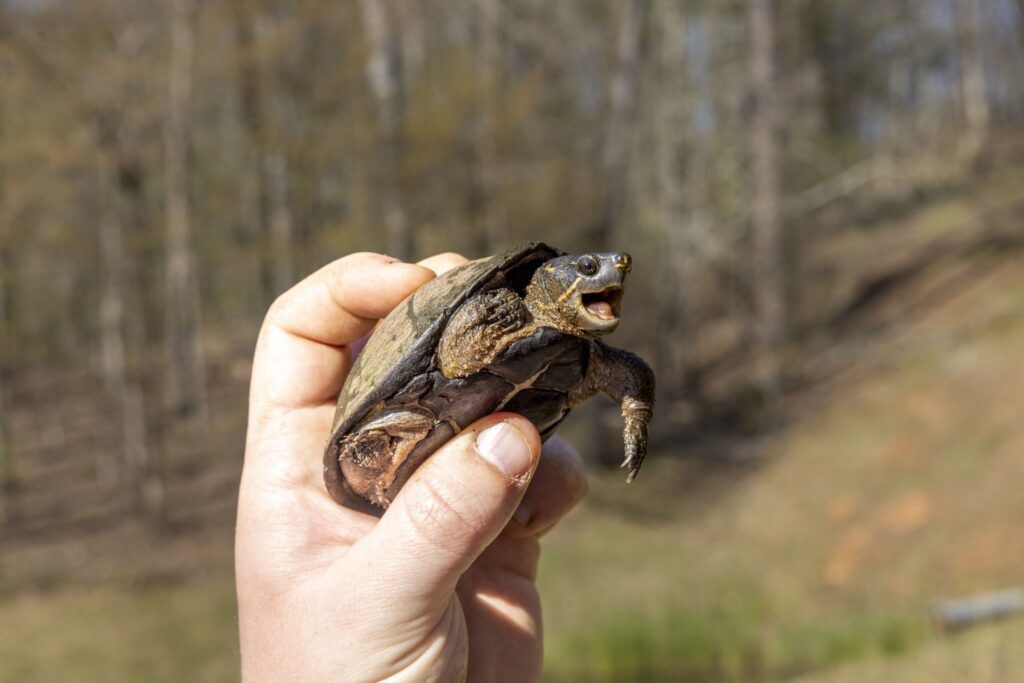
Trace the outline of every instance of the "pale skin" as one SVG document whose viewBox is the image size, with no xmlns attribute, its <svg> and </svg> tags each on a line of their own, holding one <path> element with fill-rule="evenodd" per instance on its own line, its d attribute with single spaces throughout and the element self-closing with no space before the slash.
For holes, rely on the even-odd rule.
<svg viewBox="0 0 1024 683">
<path fill-rule="evenodd" d="M 492 415 L 468 427 L 420 467 L 380 518 L 337 505 L 324 490 L 321 457 L 338 395 L 358 345 L 374 324 L 417 287 L 466 259 L 454 254 L 441 255 L 412 266 L 375 254 L 354 254 L 326 266 L 280 297 L 270 310 L 260 332 L 253 364 L 245 461 L 240 490 L 236 539 L 236 567 L 242 672 L 244 681 L 425 681 L 429 680 L 522 681 L 539 680 L 542 656 L 541 609 L 535 581 L 540 548 L 538 540 L 580 501 L 587 490 L 581 459 L 569 445 L 555 436 L 543 445 L 531 422 L 510 413 Z"/>
</svg>

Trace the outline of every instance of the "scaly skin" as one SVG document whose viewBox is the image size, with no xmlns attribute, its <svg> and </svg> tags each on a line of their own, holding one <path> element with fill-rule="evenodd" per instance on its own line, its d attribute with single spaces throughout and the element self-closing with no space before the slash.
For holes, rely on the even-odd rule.
<svg viewBox="0 0 1024 683">
<path fill-rule="evenodd" d="M 646 454 L 648 442 L 648 427 L 653 415 L 656 385 L 654 373 L 642 359 L 632 353 L 594 341 L 591 345 L 590 362 L 585 380 L 570 396 L 569 405 L 574 406 L 598 393 L 604 393 L 621 405 L 624 422 L 623 432 L 625 456 L 622 466 L 629 470 L 627 482 L 631 482 L 639 470 Z"/>
</svg>

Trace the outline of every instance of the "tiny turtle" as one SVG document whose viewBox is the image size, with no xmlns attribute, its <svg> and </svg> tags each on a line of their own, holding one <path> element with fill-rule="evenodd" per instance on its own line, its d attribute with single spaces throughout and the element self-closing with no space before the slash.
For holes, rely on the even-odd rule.
<svg viewBox="0 0 1024 683">
<path fill-rule="evenodd" d="M 647 432 L 654 404 L 655 378 L 647 363 L 632 353 L 605 345 L 596 338 L 616 329 L 631 258 L 625 252 L 571 255 L 542 243 L 529 243 L 507 253 L 465 263 L 428 282 L 395 308 L 376 329 L 356 361 L 341 391 L 325 456 L 325 480 L 329 492 L 339 503 L 352 504 L 352 495 L 385 509 L 415 469 L 442 445 L 475 420 L 497 411 L 518 412 L 532 421 L 545 439 L 550 436 L 571 408 L 599 392 L 621 404 L 624 421 L 625 461 L 630 482 L 639 470 L 647 450 Z"/>
</svg>

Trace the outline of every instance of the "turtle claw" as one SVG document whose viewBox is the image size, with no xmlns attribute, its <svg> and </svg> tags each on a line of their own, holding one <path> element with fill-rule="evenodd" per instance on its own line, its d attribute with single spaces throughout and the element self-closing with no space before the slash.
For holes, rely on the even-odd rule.
<svg viewBox="0 0 1024 683">
<path fill-rule="evenodd" d="M 625 449 L 625 457 L 620 467 L 628 468 L 629 472 L 626 481 L 628 483 L 632 482 L 637 475 L 645 458 L 648 444 L 647 431 L 647 426 L 650 420 L 650 411 L 648 410 L 637 416 L 627 413 L 624 426 L 623 437 Z"/>
<path fill-rule="evenodd" d="M 621 464 L 619 468 L 628 468 L 628 474 L 626 480 L 627 484 L 632 482 L 637 475 L 640 469 L 640 465 L 643 459 L 642 456 L 638 457 L 634 454 L 627 456 Z"/>
</svg>

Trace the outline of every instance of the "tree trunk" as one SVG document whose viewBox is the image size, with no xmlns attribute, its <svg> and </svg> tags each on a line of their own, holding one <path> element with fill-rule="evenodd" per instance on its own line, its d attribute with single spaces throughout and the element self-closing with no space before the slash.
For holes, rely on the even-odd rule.
<svg viewBox="0 0 1024 683">
<path fill-rule="evenodd" d="M 122 436 L 126 435 L 129 418 L 126 401 L 129 390 L 126 374 L 124 327 L 124 276 L 125 261 L 123 228 L 113 189 L 106 166 L 110 159 L 101 159 L 100 190 L 104 206 L 100 221 L 99 237 L 103 279 L 99 316 L 101 341 L 101 366 L 106 393 L 115 402 L 121 422 Z M 100 480 L 106 485 L 114 485 L 122 474 L 121 459 L 114 453 L 103 451 L 98 466 Z M 126 439 L 122 439 L 122 455 L 127 462 L 135 462 L 135 454 L 130 450 Z M 101 144 L 101 150 L 108 146 Z"/>
<path fill-rule="evenodd" d="M 267 123 L 268 135 L 260 137 L 262 203 L 265 220 L 272 284 L 274 297 L 284 292 L 294 284 L 294 249 L 293 224 L 289 194 L 289 164 L 284 148 L 284 135 L 289 118 L 286 114 L 283 99 L 287 95 L 279 88 L 269 65 L 260 54 L 257 64 L 258 92 L 262 96 L 257 105 L 263 109 L 262 120 Z M 268 34 L 273 27 L 269 18 L 259 16 L 256 25 L 257 45 L 265 44 L 271 38 Z"/>
<path fill-rule="evenodd" d="M 1017 28 L 1022 46 L 1024 44 L 1024 0 L 1016 0 L 1017 18 Z"/>
<path fill-rule="evenodd" d="M 750 69 L 753 107 L 751 125 L 751 141 L 753 176 L 752 228 L 753 232 L 753 282 L 755 293 L 756 334 L 765 351 L 766 363 L 762 373 L 762 387 L 773 392 L 777 385 L 778 371 L 774 355 L 785 336 L 785 318 L 781 223 L 779 210 L 781 183 L 778 155 L 775 62 L 775 20 L 776 4 L 774 0 L 750 0 L 748 5 L 751 36 L 751 60 Z"/>
<path fill-rule="evenodd" d="M 700 218 L 695 190 L 697 170 L 694 166 L 696 141 L 692 126 L 694 90 L 687 77 L 686 32 L 685 20 L 675 0 L 659 0 L 655 6 L 655 24 L 659 29 L 657 99 L 655 105 L 653 153 L 656 170 L 657 195 L 665 257 L 664 268 L 670 279 L 662 311 L 666 332 L 666 343 L 659 345 L 661 366 L 665 375 L 666 398 L 682 397 L 697 391 L 694 362 L 690 353 L 695 326 L 692 296 L 696 265 L 693 244 L 694 233 Z"/>
<path fill-rule="evenodd" d="M 428 53 L 427 41 L 434 36 L 429 36 L 430 29 L 429 23 L 433 14 L 430 3 L 422 0 L 407 0 L 398 3 L 398 10 L 402 18 L 399 42 L 402 85 L 403 92 L 411 92 L 414 83 L 421 77 Z"/>
<path fill-rule="evenodd" d="M 982 29 L 980 0 L 959 0 L 955 3 L 956 9 L 957 32 L 959 37 L 961 62 L 960 79 L 961 94 L 966 131 L 963 143 L 964 156 L 972 164 L 977 164 L 983 157 L 988 138 L 989 126 L 991 116 L 985 80 L 985 66 L 982 51 Z"/>
<path fill-rule="evenodd" d="M 402 126 L 403 112 L 400 44 L 390 23 L 393 18 L 388 16 L 385 0 L 362 0 L 361 5 L 364 30 L 368 41 L 369 57 L 365 67 L 366 78 L 376 104 L 379 147 L 375 197 L 378 204 L 377 212 L 386 229 L 388 254 L 402 260 L 410 260 L 415 252 L 412 234 L 403 204 L 398 176 L 402 145 Z"/>
<path fill-rule="evenodd" d="M 263 185 L 266 189 L 269 224 L 270 252 L 273 268 L 273 283 L 275 295 L 282 293 L 294 284 L 293 245 L 293 224 L 288 195 L 288 163 L 284 153 L 279 150 L 266 152 L 262 163 L 264 180 Z"/>
<path fill-rule="evenodd" d="M 105 158 L 101 160 L 101 196 L 105 198 L 103 214 L 100 221 L 100 247 L 104 277 L 100 313 L 104 383 L 108 394 L 114 401 L 120 421 L 120 436 L 122 455 L 135 495 L 136 508 L 150 519 L 158 520 L 162 517 L 163 497 L 163 480 L 151 443 L 146 421 L 146 397 L 139 368 L 132 360 L 144 344 L 139 313 L 133 303 L 125 221 L 130 212 L 126 210 L 127 203 L 138 201 L 141 189 L 134 165 L 129 163 L 119 142 L 120 128 L 115 123 L 113 129 L 106 132 L 107 143 L 100 146 Z M 119 478 L 116 470 L 106 475 L 112 479 Z M 104 466 L 120 469 L 118 461 Z"/>
<path fill-rule="evenodd" d="M 504 246 L 505 240 L 496 211 L 495 200 L 498 191 L 496 179 L 497 151 L 497 113 L 501 63 L 499 28 L 499 0 L 475 0 L 478 18 L 478 53 L 476 63 L 477 101 L 478 112 L 474 145 L 474 156 L 473 181 L 470 190 L 470 208 L 471 218 L 479 243 L 478 256 L 494 253 Z"/>
<path fill-rule="evenodd" d="M 245 221 L 253 223 L 252 228 L 261 247 L 258 257 L 263 301 L 266 306 L 294 283 L 293 250 L 293 227 L 288 188 L 288 161 L 281 147 L 281 121 L 275 110 L 276 96 L 273 79 L 262 53 L 270 28 L 268 19 L 256 15 L 249 0 L 235 0 L 232 4 L 234 26 L 238 43 L 238 73 L 242 126 L 255 160 L 253 166 L 255 173 L 250 174 L 252 190 L 246 195 Z"/>
<path fill-rule="evenodd" d="M 7 416 L 5 399 L 6 359 L 3 351 L 12 347 L 7 338 L 7 315 L 6 302 L 7 286 L 6 253 L 0 243 L 0 525 L 10 518 L 13 512 L 11 508 L 11 494 L 15 479 L 15 471 L 12 451 L 7 426 Z M 4 10 L 0 9 L 0 39 L 6 36 Z M 0 174 L 0 188 L 5 177 Z M 0 114 L 7 113 L 0 109 Z"/>
<path fill-rule="evenodd" d="M 0 352 L 0 525 L 10 517 L 10 493 L 15 479 L 13 461 L 7 431 L 5 396 L 4 392 L 5 366 L 3 354 Z M 5 271 L 4 253 L 0 250 L 0 350 L 11 348 L 6 339 L 7 328 L 6 324 Z"/>
<path fill-rule="evenodd" d="M 898 122 L 897 137 L 895 143 L 896 149 L 906 148 L 911 151 L 920 147 L 921 66 L 918 54 L 920 47 L 916 34 L 921 22 L 920 9 L 916 0 L 901 0 L 899 15 L 903 45 L 902 55 L 895 66 L 900 72 L 903 89 L 894 99 L 902 104 L 902 121 Z"/>
<path fill-rule="evenodd" d="M 201 320 L 197 270 L 193 250 L 191 230 L 191 202 L 189 185 L 191 101 L 194 48 L 194 0 L 172 0 L 171 46 L 168 107 L 165 131 L 166 196 L 166 346 L 168 357 L 166 379 L 169 407 L 180 415 L 206 417 L 205 371 L 201 342 Z"/>
<path fill-rule="evenodd" d="M 637 83 L 644 25 L 649 6 L 647 0 L 623 0 L 618 4 L 620 13 L 618 17 L 615 58 L 609 79 L 607 115 L 605 121 L 600 160 L 600 170 L 604 192 L 597 215 L 586 236 L 589 248 L 599 250 L 612 249 L 615 230 L 622 217 L 628 193 L 628 167 L 630 146 L 633 136 Z"/>
</svg>

